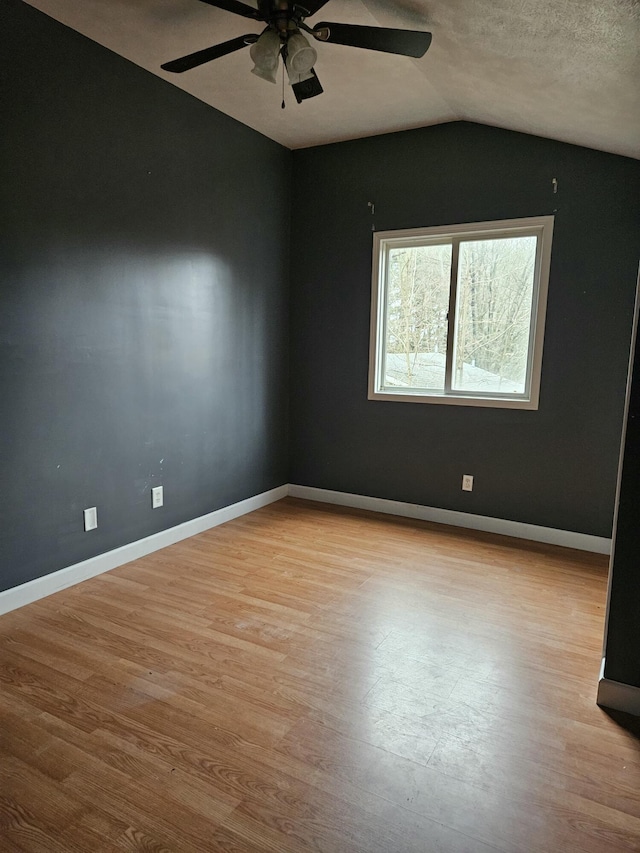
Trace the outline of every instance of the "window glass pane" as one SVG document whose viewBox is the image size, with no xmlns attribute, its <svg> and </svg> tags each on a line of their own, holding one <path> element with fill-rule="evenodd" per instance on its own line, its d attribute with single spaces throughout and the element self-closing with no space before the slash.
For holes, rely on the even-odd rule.
<svg viewBox="0 0 640 853">
<path fill-rule="evenodd" d="M 456 390 L 470 392 L 499 392 L 503 394 L 523 394 L 525 390 L 531 319 L 535 262 L 537 237 L 532 236 L 466 241 L 460 243 L 459 259 L 455 342 L 452 387 Z"/>
<path fill-rule="evenodd" d="M 447 319 L 451 262 L 451 244 L 394 248 L 389 250 L 387 261 L 387 300 L 385 353 L 382 386 L 390 388 L 417 388 L 438 391 L 444 391 L 447 333 Z"/>
</svg>

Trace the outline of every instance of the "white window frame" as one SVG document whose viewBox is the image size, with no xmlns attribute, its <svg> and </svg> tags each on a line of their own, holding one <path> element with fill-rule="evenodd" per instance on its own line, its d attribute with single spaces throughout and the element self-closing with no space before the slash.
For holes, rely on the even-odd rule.
<svg viewBox="0 0 640 853">
<path fill-rule="evenodd" d="M 554 219 L 553 215 L 515 219 L 380 232 L 375 232 L 373 238 L 372 292 L 368 399 L 401 402 L 446 404 L 538 410 L 548 286 Z M 531 321 L 525 390 L 522 394 L 501 394 L 493 392 L 467 392 L 452 389 L 452 378 L 459 244 L 469 239 L 493 239 L 517 236 L 537 236 L 533 287 Z M 383 384 L 383 367 L 385 363 L 387 299 L 387 260 L 390 249 L 451 243 L 452 251 L 447 347 L 444 391 L 390 387 Z"/>
</svg>

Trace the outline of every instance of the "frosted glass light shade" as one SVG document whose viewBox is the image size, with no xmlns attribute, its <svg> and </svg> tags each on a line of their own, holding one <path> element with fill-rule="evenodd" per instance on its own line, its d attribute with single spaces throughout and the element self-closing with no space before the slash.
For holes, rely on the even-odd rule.
<svg viewBox="0 0 640 853">
<path fill-rule="evenodd" d="M 287 66 L 294 75 L 304 75 L 308 74 L 315 64 L 317 57 L 317 52 L 315 49 L 301 33 L 297 32 L 289 36 L 287 43 Z"/>
<path fill-rule="evenodd" d="M 272 30 L 268 30 L 261 35 L 255 43 L 251 45 L 250 51 L 250 55 L 254 63 L 253 73 L 259 77 L 275 84 L 280 50 L 280 39 L 279 34 Z"/>
</svg>

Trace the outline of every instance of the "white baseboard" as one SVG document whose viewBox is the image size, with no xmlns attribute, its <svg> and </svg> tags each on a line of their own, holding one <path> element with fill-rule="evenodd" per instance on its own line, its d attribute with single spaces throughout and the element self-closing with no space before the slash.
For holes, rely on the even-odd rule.
<svg viewBox="0 0 640 853">
<path fill-rule="evenodd" d="M 292 484 L 281 486 L 137 541 L 28 582 L 0 593 L 0 615 L 18 608 L 175 543 L 267 505 L 288 496 L 412 518 L 499 534 L 605 554 L 610 553 L 611 539 L 437 508 Z M 617 687 L 635 690 L 625 684 Z"/>
<path fill-rule="evenodd" d="M 100 574 L 224 523 L 286 497 L 288 493 L 288 485 L 281 486 L 144 538 L 76 564 L 51 573 L 0 593 L 0 615 L 28 604 Z"/>
<path fill-rule="evenodd" d="M 603 657 L 598 689 L 597 698 L 597 704 L 604 707 L 628 713 L 636 716 L 640 716 L 640 688 L 638 687 L 611 680 L 604 677 L 605 660 Z"/>
<path fill-rule="evenodd" d="M 434 522 L 442 524 L 456 526 L 598 553 L 609 554 L 611 549 L 611 539 L 596 536 L 472 514 L 468 513 L 425 506 L 305 486 L 290 484 L 288 494 L 294 497 Z"/>
</svg>

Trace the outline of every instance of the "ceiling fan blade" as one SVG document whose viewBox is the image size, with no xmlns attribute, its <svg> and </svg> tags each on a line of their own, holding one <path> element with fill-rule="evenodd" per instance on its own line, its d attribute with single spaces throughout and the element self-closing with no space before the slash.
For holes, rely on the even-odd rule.
<svg viewBox="0 0 640 853">
<path fill-rule="evenodd" d="M 312 68 L 309 75 L 305 80 L 291 85 L 292 89 L 299 105 L 304 100 L 320 95 L 324 91 L 314 69 Z"/>
<path fill-rule="evenodd" d="M 200 0 L 209 5 L 249 18 L 256 20 L 265 20 L 257 9 L 250 6 L 237 0 Z"/>
<path fill-rule="evenodd" d="M 161 65 L 162 70 L 177 73 L 181 73 L 196 67 L 210 61 L 221 57 L 243 48 L 256 41 L 259 37 L 255 34 L 248 34 L 196 52 Z"/>
<path fill-rule="evenodd" d="M 419 58 L 425 54 L 432 40 L 432 33 L 399 29 L 383 28 L 326 22 L 322 22 L 314 26 L 312 32 L 316 39 L 327 42 Z"/>
<path fill-rule="evenodd" d="M 298 3 L 295 3 L 294 10 L 300 11 L 304 10 L 304 17 L 310 17 L 317 13 L 329 0 L 302 0 Z"/>
</svg>

